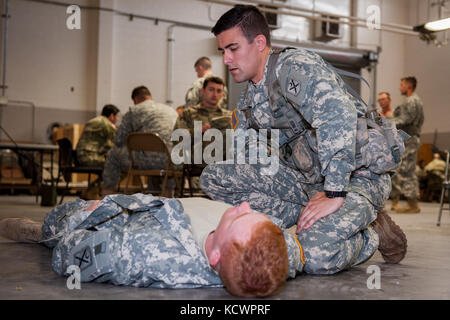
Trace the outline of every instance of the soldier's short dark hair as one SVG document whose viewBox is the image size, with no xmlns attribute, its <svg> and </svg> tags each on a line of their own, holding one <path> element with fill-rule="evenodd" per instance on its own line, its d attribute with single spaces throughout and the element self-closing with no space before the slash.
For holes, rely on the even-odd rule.
<svg viewBox="0 0 450 320">
<path fill-rule="evenodd" d="M 271 41 L 270 30 L 267 21 L 262 13 L 258 9 L 257 7 L 250 5 L 237 5 L 221 16 L 211 31 L 216 36 L 224 31 L 228 30 L 237 26 L 241 29 L 248 43 L 252 43 L 256 36 L 261 34 L 265 36 L 268 47 L 271 45 Z"/>
<path fill-rule="evenodd" d="M 103 107 L 101 115 L 106 117 L 108 118 L 111 114 L 115 115 L 120 112 L 119 107 L 118 109 L 115 105 L 109 104 L 108 104 Z"/>
<path fill-rule="evenodd" d="M 222 78 L 215 76 L 208 76 L 204 81 L 203 85 L 203 89 L 205 89 L 207 86 L 209 82 L 211 82 L 225 86 L 225 84 Z"/>
<path fill-rule="evenodd" d="M 197 59 L 194 65 L 194 67 L 196 67 L 201 66 L 203 69 L 208 70 L 212 68 L 212 64 L 210 58 L 206 57 L 202 57 L 198 59 Z"/>
<path fill-rule="evenodd" d="M 146 97 L 151 97 L 151 93 L 149 89 L 147 87 L 143 86 L 140 86 L 133 89 L 131 97 L 133 101 L 134 100 L 137 99 L 135 98 L 142 99 Z"/>
<path fill-rule="evenodd" d="M 412 89 L 415 90 L 417 86 L 417 79 L 413 76 L 407 76 L 409 77 L 405 77 L 400 80 L 410 83 L 412 85 Z"/>
</svg>

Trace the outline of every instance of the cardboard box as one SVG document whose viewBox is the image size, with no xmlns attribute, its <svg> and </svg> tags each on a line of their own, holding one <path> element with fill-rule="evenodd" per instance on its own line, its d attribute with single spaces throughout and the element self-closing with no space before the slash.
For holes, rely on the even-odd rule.
<svg viewBox="0 0 450 320">
<path fill-rule="evenodd" d="M 57 140 L 64 138 L 68 138 L 71 142 L 74 150 L 81 136 L 82 132 L 84 128 L 84 125 L 80 124 L 71 124 L 73 125 L 68 125 L 60 127 L 54 129 L 53 140 L 54 144 L 57 144 Z"/>
</svg>

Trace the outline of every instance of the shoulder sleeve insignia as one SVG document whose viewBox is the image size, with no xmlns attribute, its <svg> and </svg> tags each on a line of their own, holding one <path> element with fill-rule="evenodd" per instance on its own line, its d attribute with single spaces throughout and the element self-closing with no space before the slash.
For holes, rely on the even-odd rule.
<svg viewBox="0 0 450 320">
<path fill-rule="evenodd" d="M 291 94 L 295 96 L 296 96 L 300 93 L 301 85 L 299 81 L 293 78 L 289 78 L 288 80 L 287 87 L 287 91 Z"/>
<path fill-rule="evenodd" d="M 232 117 L 231 122 L 232 120 L 232 126 L 233 130 L 236 130 L 237 125 L 238 127 L 239 121 L 237 114 L 237 109 L 235 108 L 232 113 Z"/>
</svg>

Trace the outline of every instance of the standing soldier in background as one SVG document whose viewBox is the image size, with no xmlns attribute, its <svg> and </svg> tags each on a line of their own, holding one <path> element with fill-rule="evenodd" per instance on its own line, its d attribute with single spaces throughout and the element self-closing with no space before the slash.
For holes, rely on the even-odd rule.
<svg viewBox="0 0 450 320">
<path fill-rule="evenodd" d="M 208 76 L 213 76 L 211 60 L 207 57 L 201 57 L 195 62 L 194 67 L 197 74 L 198 79 L 194 81 L 190 88 L 188 90 L 185 96 L 185 108 L 196 106 L 202 102 L 201 90 L 203 87 L 204 81 Z M 220 102 L 219 107 L 227 109 L 227 89 L 224 85 L 224 93 L 223 97 Z"/>
<path fill-rule="evenodd" d="M 392 121 L 396 124 L 397 128 L 402 130 L 411 136 L 405 143 L 405 151 L 402 156 L 401 166 L 397 169 L 396 173 L 392 179 L 392 190 L 391 194 L 392 202 L 392 206 L 391 210 L 395 210 L 398 213 L 420 213 L 419 200 L 419 184 L 416 172 L 417 154 L 420 144 L 420 136 L 421 130 L 424 120 L 423 103 L 415 91 L 417 86 L 417 81 L 415 77 L 406 77 L 401 80 L 400 90 L 402 95 L 406 96 L 405 102 L 395 109 Z M 407 200 L 407 205 L 404 207 L 397 206 L 402 194 Z"/>
<path fill-rule="evenodd" d="M 121 124 L 117 130 L 114 147 L 108 153 L 103 174 L 104 185 L 102 194 L 107 195 L 113 193 L 121 179 L 121 173 L 127 172 L 130 164 L 130 160 L 127 148 L 127 136 L 133 132 L 152 132 L 158 134 L 163 140 L 170 152 L 172 145 L 170 139 L 174 124 L 178 115 L 174 109 L 164 104 L 153 101 L 149 89 L 141 85 L 133 90 L 131 97 L 135 105 L 124 115 Z M 168 161 L 166 156 L 160 153 L 142 152 L 137 152 L 135 159 L 136 165 L 141 169 L 165 169 Z M 173 196 L 175 186 L 175 182 L 172 178 L 167 181 L 168 194 L 163 195 L 169 197 Z"/>
<path fill-rule="evenodd" d="M 381 112 L 380 113 L 385 117 L 389 119 L 391 119 L 393 116 L 391 106 L 391 98 L 389 93 L 387 92 L 380 92 L 378 95 L 378 102 L 381 108 Z"/>
</svg>

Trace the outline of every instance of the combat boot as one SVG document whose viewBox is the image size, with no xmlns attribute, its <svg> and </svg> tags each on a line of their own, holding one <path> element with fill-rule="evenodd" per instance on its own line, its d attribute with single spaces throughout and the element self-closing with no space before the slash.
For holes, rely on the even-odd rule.
<svg viewBox="0 0 450 320">
<path fill-rule="evenodd" d="M 27 218 L 6 218 L 1 220 L 0 221 L 0 236 L 15 241 L 19 242 L 32 243 L 39 243 L 42 239 L 42 224 L 31 220 Z"/>
<path fill-rule="evenodd" d="M 407 250 L 407 240 L 405 235 L 402 230 L 389 216 L 384 209 L 383 209 L 378 212 L 377 218 L 372 224 L 379 236 L 379 245 L 378 249 L 382 255 L 383 259 L 388 263 L 398 263 L 405 257 Z"/>
<path fill-rule="evenodd" d="M 407 201 L 407 205 L 404 207 L 398 207 L 396 210 L 397 213 L 420 213 L 419 201 L 416 199 L 412 199 L 414 200 L 409 200 Z"/>
<path fill-rule="evenodd" d="M 395 211 L 399 206 L 399 204 L 400 196 L 396 196 L 392 198 L 392 202 L 391 211 Z"/>
</svg>

